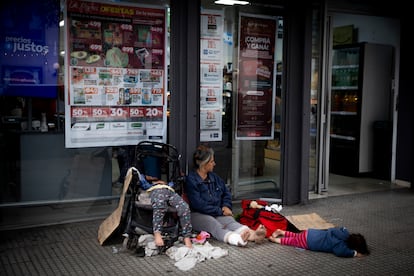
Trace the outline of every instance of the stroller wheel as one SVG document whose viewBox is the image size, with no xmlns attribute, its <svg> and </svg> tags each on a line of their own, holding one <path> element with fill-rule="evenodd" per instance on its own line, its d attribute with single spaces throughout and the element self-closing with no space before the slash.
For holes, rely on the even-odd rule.
<svg viewBox="0 0 414 276">
<path fill-rule="evenodd" d="M 130 237 L 126 236 L 123 241 L 122 245 L 122 249 L 124 250 L 129 248 L 129 244 L 128 246 L 129 242 L 129 238 Z"/>
<path fill-rule="evenodd" d="M 133 235 L 133 238 L 132 239 L 128 239 L 127 244 L 127 248 L 131 250 L 135 250 L 133 249 L 137 248 L 138 244 L 138 237 L 137 235 Z"/>
</svg>

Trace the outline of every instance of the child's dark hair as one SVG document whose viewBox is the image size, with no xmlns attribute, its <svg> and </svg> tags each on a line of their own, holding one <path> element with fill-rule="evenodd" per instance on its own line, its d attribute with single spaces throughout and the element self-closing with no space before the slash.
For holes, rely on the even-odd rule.
<svg viewBox="0 0 414 276">
<path fill-rule="evenodd" d="M 370 253 L 365 239 L 363 235 L 359 234 L 350 234 L 346 242 L 347 242 L 347 246 L 351 249 L 355 250 L 359 253 L 364 254 L 362 255 L 367 255 Z"/>
</svg>

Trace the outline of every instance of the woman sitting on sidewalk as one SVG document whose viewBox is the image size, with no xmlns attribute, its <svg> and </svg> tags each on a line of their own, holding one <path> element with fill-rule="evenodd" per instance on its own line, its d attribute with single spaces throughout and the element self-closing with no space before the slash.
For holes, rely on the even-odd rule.
<svg viewBox="0 0 414 276">
<path fill-rule="evenodd" d="M 251 229 L 247 226 L 241 224 L 234 219 L 232 211 L 232 195 L 221 178 L 216 174 L 212 172 L 216 164 L 214 158 L 214 152 L 212 148 L 202 145 L 196 148 L 193 158 L 195 169 L 188 174 L 186 181 L 185 190 L 189 203 L 191 211 L 191 220 L 194 231 L 207 231 L 216 239 L 232 245 L 243 246 L 247 245 L 247 241 L 253 241 L 260 244 L 265 238 L 266 230 L 263 226 L 259 226 L 256 231 Z"/>
<path fill-rule="evenodd" d="M 330 228 L 325 230 L 317 229 L 311 229 L 305 230 L 299 233 L 295 233 L 278 229 L 269 237 L 269 240 L 279 244 L 293 246 L 310 250 L 324 252 L 332 253 L 339 257 L 359 257 L 370 254 L 369 252 L 365 238 L 360 234 L 350 234 L 344 226 L 340 228 Z"/>
</svg>

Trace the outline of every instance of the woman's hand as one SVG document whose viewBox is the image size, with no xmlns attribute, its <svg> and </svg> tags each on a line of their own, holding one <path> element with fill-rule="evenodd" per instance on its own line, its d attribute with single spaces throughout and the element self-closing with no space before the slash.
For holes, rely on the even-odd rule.
<svg viewBox="0 0 414 276">
<path fill-rule="evenodd" d="M 232 211 L 229 207 L 225 206 L 223 206 L 222 209 L 223 215 L 226 216 L 231 216 L 233 215 Z"/>
</svg>

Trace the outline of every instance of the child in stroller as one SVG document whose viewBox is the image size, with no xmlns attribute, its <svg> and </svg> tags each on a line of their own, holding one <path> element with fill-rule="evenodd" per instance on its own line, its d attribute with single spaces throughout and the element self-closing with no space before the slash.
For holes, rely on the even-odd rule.
<svg viewBox="0 0 414 276">
<path fill-rule="evenodd" d="M 126 220 L 126 226 L 123 236 L 131 241 L 133 245 L 128 245 L 129 248 L 134 246 L 137 239 L 140 235 L 147 234 L 153 234 L 155 243 L 162 251 L 173 245 L 174 242 L 178 240 L 179 232 L 184 238 L 184 244 L 188 247 L 192 247 L 190 237 L 192 233 L 192 228 L 190 220 L 190 212 L 188 204 L 184 201 L 180 195 L 182 189 L 184 178 L 181 174 L 180 166 L 179 162 L 181 157 L 175 147 L 171 145 L 163 143 L 148 141 L 143 141 L 138 144 L 135 149 L 135 167 L 132 167 L 132 179 L 129 188 L 131 194 L 129 204 L 125 214 Z M 135 239 L 129 239 L 132 235 Z"/>
<path fill-rule="evenodd" d="M 188 204 L 184 201 L 182 197 L 177 194 L 173 188 L 174 184 L 173 182 L 166 183 L 165 181 L 149 176 L 144 176 L 137 171 L 141 187 L 141 188 L 150 194 L 151 203 L 153 211 L 153 219 L 152 217 L 154 239 L 156 246 L 163 247 L 164 243 L 162 235 L 162 226 L 165 214 L 166 214 L 169 206 L 173 206 L 176 210 L 182 230 L 182 234 L 184 238 L 184 244 L 191 249 L 192 245 L 190 237 L 192 232 L 192 228 L 190 214 L 190 210 Z M 149 179 L 152 183 L 148 182 Z"/>
</svg>

